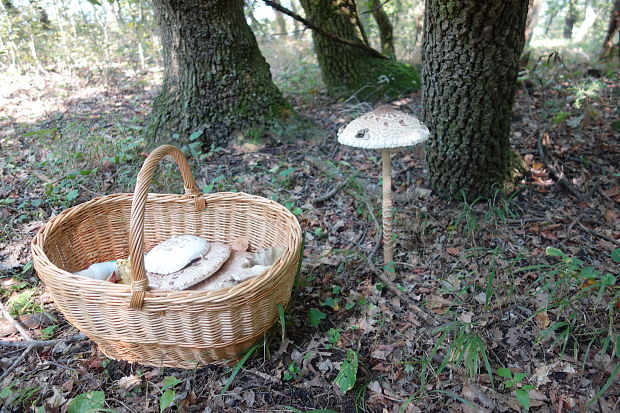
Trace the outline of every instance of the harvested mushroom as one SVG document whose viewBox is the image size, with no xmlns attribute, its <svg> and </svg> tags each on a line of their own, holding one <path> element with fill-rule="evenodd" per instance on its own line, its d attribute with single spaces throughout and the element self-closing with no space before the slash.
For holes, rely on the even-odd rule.
<svg viewBox="0 0 620 413">
<path fill-rule="evenodd" d="M 196 236 L 188 235 L 174 236 L 167 240 L 159 244 L 146 254 L 144 260 L 144 265 L 147 272 L 165 275 L 176 272 L 187 266 L 191 262 L 198 258 L 205 256 L 210 251 L 210 245 L 207 240 Z"/>
<path fill-rule="evenodd" d="M 102 280 L 106 280 L 110 281 L 114 276 L 114 275 L 117 270 L 117 265 L 115 261 L 108 261 L 110 262 L 96 263 L 91 265 L 86 269 L 76 272 L 73 274 L 95 279 Z"/>
<path fill-rule="evenodd" d="M 255 254 L 248 252 L 233 250 L 230 258 L 215 275 L 190 288 L 193 290 L 203 291 L 210 290 L 215 290 L 232 286 L 259 275 L 268 270 L 284 252 L 285 248 L 281 247 L 271 247 L 259 251 Z"/>
<path fill-rule="evenodd" d="M 147 277 L 151 288 L 171 290 L 184 290 L 207 279 L 217 272 L 220 268 L 228 259 L 231 253 L 231 248 L 223 243 L 210 243 L 209 252 L 203 257 L 201 257 L 193 262 L 188 266 L 178 271 L 167 274 L 160 274 L 147 271 Z"/>
<path fill-rule="evenodd" d="M 385 266 L 393 265 L 394 257 L 392 242 L 392 205 L 391 182 L 391 149 L 413 146 L 428 139 L 429 131 L 415 116 L 409 115 L 385 105 L 365 114 L 349 123 L 338 135 L 339 143 L 354 147 L 372 149 L 381 149 L 382 153 L 383 199 L 383 228 L 384 262 Z"/>
</svg>

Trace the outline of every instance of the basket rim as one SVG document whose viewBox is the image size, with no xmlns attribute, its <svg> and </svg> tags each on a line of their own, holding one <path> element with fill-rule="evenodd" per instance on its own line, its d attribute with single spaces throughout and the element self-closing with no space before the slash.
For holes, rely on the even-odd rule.
<svg viewBox="0 0 620 413">
<path fill-rule="evenodd" d="M 282 213 L 290 225 L 295 236 L 291 237 L 292 242 L 285 246 L 285 252 L 268 270 L 261 274 L 231 287 L 207 291 L 184 290 L 180 291 L 153 289 L 149 288 L 144 299 L 144 311 L 150 304 L 159 307 L 164 304 L 192 304 L 223 303 L 240 295 L 247 295 L 248 300 L 259 294 L 276 275 L 287 266 L 301 258 L 302 234 L 301 227 L 296 217 L 285 207 L 277 202 L 263 197 L 242 192 L 218 192 L 213 194 L 203 194 L 204 198 L 209 209 L 209 203 L 225 201 L 258 201 Z M 72 279 L 76 289 L 83 288 L 90 290 L 96 290 L 100 293 L 126 300 L 128 308 L 132 292 L 130 285 L 113 283 L 103 280 L 98 280 L 76 275 L 58 267 L 46 255 L 43 247 L 51 234 L 68 219 L 93 206 L 111 201 L 128 201 L 131 206 L 134 193 L 115 193 L 94 198 L 67 209 L 49 220 L 41 227 L 31 242 L 31 250 L 37 275 L 43 271 L 47 276 L 60 277 Z M 147 203 L 194 202 L 192 196 L 177 194 L 148 193 Z"/>
</svg>

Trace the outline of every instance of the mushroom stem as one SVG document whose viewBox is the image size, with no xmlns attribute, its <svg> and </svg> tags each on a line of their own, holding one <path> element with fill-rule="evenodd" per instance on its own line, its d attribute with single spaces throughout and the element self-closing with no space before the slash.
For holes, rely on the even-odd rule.
<svg viewBox="0 0 620 413">
<path fill-rule="evenodd" d="M 382 163 L 383 197 L 383 207 L 382 211 L 383 229 L 384 259 L 384 265 L 394 261 L 394 258 L 392 242 L 392 197 L 391 188 L 391 154 L 389 149 L 382 149 Z"/>
</svg>

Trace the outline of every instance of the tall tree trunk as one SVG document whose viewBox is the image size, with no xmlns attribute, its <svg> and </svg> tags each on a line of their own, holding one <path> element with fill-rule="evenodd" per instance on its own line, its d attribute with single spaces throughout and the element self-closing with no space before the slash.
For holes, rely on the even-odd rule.
<svg viewBox="0 0 620 413">
<path fill-rule="evenodd" d="M 419 88 L 420 84 L 419 75 L 412 66 L 371 56 L 363 50 L 336 42 L 313 32 L 314 45 L 321 71 L 323 80 L 329 93 L 336 97 L 346 97 L 356 94 L 359 99 L 378 100 L 386 97 L 393 97 Z M 347 40 L 363 43 L 356 16 L 355 4 L 353 0 L 300 0 L 308 18 L 325 31 Z"/>
<path fill-rule="evenodd" d="M 291 10 L 296 14 L 298 14 L 298 11 L 297 0 L 290 0 L 290 10 Z M 295 33 L 298 33 L 302 28 L 297 20 L 293 19 L 294 29 Z"/>
<path fill-rule="evenodd" d="M 565 18 L 563 33 L 563 37 L 566 39 L 572 39 L 572 33 L 574 26 L 577 20 L 577 15 L 576 0 L 567 0 L 567 8 Z"/>
<path fill-rule="evenodd" d="M 370 7 L 374 18 L 378 25 L 381 45 L 381 52 L 385 55 L 392 59 L 396 59 L 393 35 L 393 27 L 386 12 L 383 8 L 382 2 L 379 0 L 370 0 Z"/>
<path fill-rule="evenodd" d="M 539 20 L 541 10 L 545 0 L 529 0 L 529 5 L 527 18 L 526 22 L 525 37 L 525 48 L 529 45 L 533 32 Z"/>
<path fill-rule="evenodd" d="M 490 196 L 495 188 L 500 189 L 509 176 L 512 155 L 509 144 L 510 120 L 515 93 L 518 61 L 523 49 L 528 0 L 487 0 L 483 8 L 477 0 L 450 2 L 439 0 L 427 0 L 425 14 L 425 36 L 423 44 L 423 118 L 431 133 L 427 153 L 430 183 L 433 189 L 442 197 L 458 198 L 463 192 L 469 201 L 479 196 Z"/>
<path fill-rule="evenodd" d="M 151 137 L 166 141 L 176 134 L 185 141 L 192 132 L 202 131 L 201 139 L 204 144 L 226 145 L 237 133 L 262 134 L 267 128 L 284 126 L 280 122 L 299 120 L 272 81 L 269 66 L 261 54 L 254 36 L 244 17 L 242 0 L 205 0 L 201 1 L 183 0 L 154 0 L 155 12 L 160 25 L 164 62 L 164 77 L 162 89 L 154 104 L 148 132 Z"/>
<path fill-rule="evenodd" d="M 577 30 L 574 37 L 574 42 L 581 42 L 585 37 L 596 21 L 597 15 L 593 5 L 593 0 L 587 0 L 586 3 L 585 16 L 583 21 Z"/>
<path fill-rule="evenodd" d="M 620 30 L 620 0 L 615 0 L 613 7 L 610 14 L 610 19 L 608 28 L 606 36 L 601 49 L 600 58 L 602 59 L 610 57 L 612 53 L 614 46 L 614 39 L 618 34 Z M 618 48 L 619 58 L 620 56 L 620 39 L 618 39 L 616 47 Z"/>
<path fill-rule="evenodd" d="M 286 21 L 283 14 L 274 10 L 275 16 L 275 20 L 277 28 L 277 29 L 281 35 L 285 35 L 287 34 L 287 30 Z"/>
</svg>

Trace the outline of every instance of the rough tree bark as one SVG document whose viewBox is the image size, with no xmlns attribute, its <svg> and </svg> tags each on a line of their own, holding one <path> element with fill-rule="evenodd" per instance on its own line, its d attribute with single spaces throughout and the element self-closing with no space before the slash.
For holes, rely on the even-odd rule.
<svg viewBox="0 0 620 413">
<path fill-rule="evenodd" d="M 178 135 L 182 141 L 195 131 L 202 131 L 201 140 L 204 144 L 224 145 L 240 133 L 252 136 L 262 135 L 263 131 L 275 126 L 281 130 L 284 121 L 297 121 L 298 119 L 273 82 L 268 65 L 260 52 L 255 38 L 245 19 L 243 11 L 243 0 L 205 0 L 201 1 L 181 0 L 153 0 L 154 7 L 161 31 L 164 62 L 164 78 L 161 92 L 155 100 L 148 128 L 149 137 L 157 141 L 169 141 L 172 136 Z"/>
<path fill-rule="evenodd" d="M 381 46 L 381 52 L 391 59 L 395 59 L 396 58 L 393 34 L 393 27 L 387 14 L 383 8 L 382 2 L 379 0 L 369 0 L 369 8 L 372 12 L 372 14 L 378 26 Z"/>
<path fill-rule="evenodd" d="M 606 36 L 601 50 L 600 57 L 602 60 L 611 56 L 614 48 L 614 37 L 617 36 L 620 29 L 620 0 L 615 0 L 612 10 L 610 14 L 610 20 Z M 618 39 L 616 47 L 618 48 L 618 53 L 620 58 L 620 39 Z"/>
<path fill-rule="evenodd" d="M 335 42 L 313 32 L 314 45 L 321 70 L 323 80 L 329 93 L 336 97 L 346 97 L 356 94 L 359 99 L 378 100 L 386 97 L 392 97 L 420 88 L 419 76 L 415 69 L 408 65 L 390 60 L 373 57 L 363 50 Z M 355 4 L 353 0 L 301 0 L 301 4 L 305 11 L 307 18 L 324 30 L 345 39 L 359 43 L 363 43 L 356 17 Z"/>
<path fill-rule="evenodd" d="M 423 44 L 423 118 L 431 133 L 427 151 L 427 159 L 431 187 L 442 197 L 459 198 L 463 192 L 468 200 L 491 195 L 496 188 L 500 189 L 509 176 L 512 157 L 509 142 L 511 112 L 515 95 L 518 59 L 523 49 L 528 0 L 487 0 L 483 8 L 477 0 L 450 2 L 440 0 L 427 0 L 425 14 L 425 36 Z"/>
</svg>

